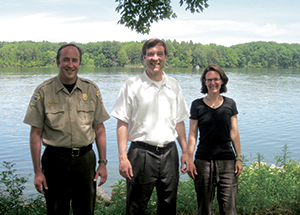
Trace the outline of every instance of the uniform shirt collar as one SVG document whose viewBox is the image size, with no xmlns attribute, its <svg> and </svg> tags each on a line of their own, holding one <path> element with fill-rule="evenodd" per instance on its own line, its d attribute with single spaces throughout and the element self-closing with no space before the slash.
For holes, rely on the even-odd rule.
<svg viewBox="0 0 300 215">
<path fill-rule="evenodd" d="M 60 80 L 58 75 L 54 78 L 55 86 L 55 92 L 58 93 L 60 91 L 65 89 L 65 88 L 61 81 Z M 74 88 L 75 89 L 77 88 L 82 91 L 83 87 L 82 89 L 82 81 L 77 75 L 77 80 L 75 85 Z M 69 93 L 68 90 L 66 90 L 64 91 Z"/>
</svg>

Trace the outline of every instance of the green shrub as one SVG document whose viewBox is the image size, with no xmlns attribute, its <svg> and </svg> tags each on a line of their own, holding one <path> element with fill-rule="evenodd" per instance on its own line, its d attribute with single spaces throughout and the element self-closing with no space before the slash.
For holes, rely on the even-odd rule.
<svg viewBox="0 0 300 215">
<path fill-rule="evenodd" d="M 3 162 L 3 166 L 7 169 L 1 172 L 0 189 L 1 190 L 0 195 L 0 214 L 5 215 L 9 215 L 13 214 L 15 215 L 42 214 L 46 214 L 46 208 L 44 200 L 42 196 L 39 196 L 35 198 L 23 198 L 23 192 L 25 188 L 25 184 L 29 179 L 26 177 L 21 177 L 16 173 L 16 169 L 13 169 L 14 165 L 10 162 Z"/>
<path fill-rule="evenodd" d="M 17 210 L 21 207 L 20 205 L 25 202 L 24 201 L 23 195 L 23 191 L 25 188 L 24 184 L 27 182 L 27 178 L 23 177 L 19 177 L 16 173 L 15 175 L 16 170 L 12 168 L 16 165 L 9 162 L 5 162 L 4 161 L 3 166 L 8 170 L 1 172 L 0 188 L 1 192 L 0 195 L 0 214 L 4 214 L 11 211 Z"/>
<path fill-rule="evenodd" d="M 272 215 L 283 214 L 300 214 L 300 167 L 298 161 L 292 161 L 289 156 L 288 147 L 285 145 L 282 151 L 282 156 L 276 156 L 277 161 L 276 166 L 269 166 L 263 161 L 264 157 L 258 153 L 257 161 L 244 166 L 243 172 L 239 179 L 239 189 L 237 199 L 237 210 L 238 214 L 268 214 Z M 24 198 L 23 193 L 27 179 L 26 177 L 20 177 L 13 168 L 14 164 L 7 162 L 3 162 L 3 166 L 8 170 L 1 172 L 0 189 L 0 214 L 33 215 L 46 214 L 46 204 L 43 196 L 39 195 L 34 198 Z M 114 194 L 111 199 L 111 204 L 104 204 L 100 197 L 98 197 L 95 208 L 95 215 L 121 215 L 126 214 L 126 181 L 123 179 L 116 184 L 112 186 Z M 197 214 L 197 203 L 193 180 L 187 176 L 187 177 L 179 181 L 177 201 L 177 215 L 190 215 Z M 156 215 L 157 201 L 156 190 L 154 189 L 146 210 L 146 215 Z M 218 214 L 218 205 L 216 197 L 213 204 L 214 214 Z"/>
<path fill-rule="evenodd" d="M 287 146 L 285 144 L 282 156 L 276 156 L 277 160 L 276 166 L 268 166 L 263 160 L 263 156 L 258 153 L 257 162 L 254 162 L 244 167 L 243 172 L 239 179 L 239 190 L 237 200 L 238 200 L 237 207 L 238 214 L 299 214 L 299 206 L 300 200 L 299 196 L 300 184 L 300 167 L 298 161 L 292 161 L 289 159 Z"/>
</svg>

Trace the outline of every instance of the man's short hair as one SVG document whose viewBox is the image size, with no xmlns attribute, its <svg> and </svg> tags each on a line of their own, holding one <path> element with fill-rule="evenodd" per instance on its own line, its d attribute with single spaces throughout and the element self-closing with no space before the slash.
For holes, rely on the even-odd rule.
<svg viewBox="0 0 300 215">
<path fill-rule="evenodd" d="M 151 48 L 157 45 L 158 44 L 162 45 L 164 48 L 164 53 L 166 57 L 168 55 L 168 51 L 167 46 L 165 42 L 159 39 L 155 38 L 154 39 L 150 39 L 144 43 L 142 50 L 143 57 L 144 55 L 145 57 L 147 50 L 147 49 Z"/>
<path fill-rule="evenodd" d="M 58 49 L 56 57 L 57 62 L 60 63 L 59 59 L 61 54 L 61 50 L 66 47 L 71 46 L 76 47 L 79 52 L 79 58 L 80 62 L 79 60 L 79 65 L 81 65 L 82 57 L 82 49 L 76 45 L 72 43 L 66 43 L 68 44 L 64 44 Z"/>
</svg>

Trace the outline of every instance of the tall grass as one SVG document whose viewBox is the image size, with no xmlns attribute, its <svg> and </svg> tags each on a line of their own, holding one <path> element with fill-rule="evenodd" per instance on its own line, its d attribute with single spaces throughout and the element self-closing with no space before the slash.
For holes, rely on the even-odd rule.
<svg viewBox="0 0 300 215">
<path fill-rule="evenodd" d="M 277 161 L 276 166 L 270 166 L 263 162 L 264 158 L 261 154 L 257 153 L 257 161 L 244 166 L 242 175 L 239 178 L 239 188 L 237 200 L 237 210 L 238 214 L 300 214 L 300 167 L 298 161 L 292 161 L 289 156 L 288 147 L 285 145 L 280 156 L 276 156 Z M 34 198 L 23 198 L 24 185 L 27 181 L 27 177 L 20 177 L 12 167 L 15 165 L 4 161 L 3 166 L 8 170 L 1 172 L 0 187 L 0 214 L 22 214 L 27 215 L 46 214 L 46 208 L 44 198 L 40 195 Z M 105 203 L 98 197 L 95 209 L 95 215 L 105 214 L 103 215 L 121 215 L 126 214 L 125 210 L 126 204 L 126 184 L 125 180 L 121 180 L 113 186 L 113 194 L 110 204 Z M 190 215 L 197 214 L 197 203 L 193 180 L 187 177 L 179 182 L 177 204 L 177 215 Z M 147 208 L 146 214 L 152 215 L 156 214 L 157 202 L 156 191 L 154 190 Z M 218 204 L 215 198 L 213 207 L 214 209 L 214 214 L 218 214 Z"/>
</svg>

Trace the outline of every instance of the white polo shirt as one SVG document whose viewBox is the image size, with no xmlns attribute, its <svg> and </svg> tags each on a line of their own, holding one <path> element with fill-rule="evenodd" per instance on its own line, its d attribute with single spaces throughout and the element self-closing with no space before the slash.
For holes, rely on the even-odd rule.
<svg viewBox="0 0 300 215">
<path fill-rule="evenodd" d="M 111 115 L 116 118 L 129 124 L 129 141 L 142 141 L 152 145 L 156 145 L 165 144 L 176 140 L 178 135 L 175 129 L 176 124 L 185 120 L 190 116 L 188 108 L 184 99 L 182 91 L 177 81 L 173 78 L 165 75 L 160 87 L 156 83 L 148 77 L 145 70 L 143 74 L 129 79 L 124 83 L 119 93 L 119 95 L 113 108 Z"/>
</svg>

